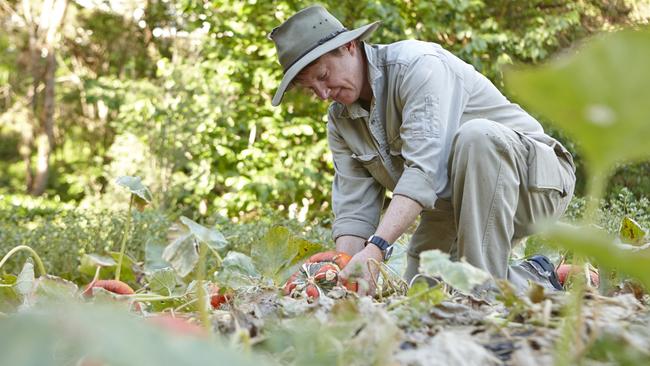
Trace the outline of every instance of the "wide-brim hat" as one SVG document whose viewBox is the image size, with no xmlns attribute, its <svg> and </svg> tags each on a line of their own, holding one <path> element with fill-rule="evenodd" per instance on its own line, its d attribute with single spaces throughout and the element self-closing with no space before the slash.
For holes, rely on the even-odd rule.
<svg viewBox="0 0 650 366">
<path fill-rule="evenodd" d="M 268 38 L 275 42 L 279 61 L 285 73 L 272 101 L 272 106 L 278 106 L 281 102 L 284 94 L 294 77 L 305 67 L 321 56 L 355 39 L 364 40 L 377 28 L 380 22 L 374 22 L 352 30 L 347 29 L 331 14 L 321 6 L 315 5 L 302 10 L 295 14 L 279 26 L 273 29 Z"/>
</svg>

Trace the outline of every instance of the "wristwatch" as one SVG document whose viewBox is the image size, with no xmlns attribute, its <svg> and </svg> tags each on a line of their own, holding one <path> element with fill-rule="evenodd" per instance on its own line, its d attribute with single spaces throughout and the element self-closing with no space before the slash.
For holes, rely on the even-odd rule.
<svg viewBox="0 0 650 366">
<path fill-rule="evenodd" d="M 372 244 L 378 247 L 382 252 L 384 261 L 388 260 L 392 254 L 393 250 L 393 245 L 384 239 L 376 235 L 372 235 L 366 240 L 365 245 Z"/>
</svg>

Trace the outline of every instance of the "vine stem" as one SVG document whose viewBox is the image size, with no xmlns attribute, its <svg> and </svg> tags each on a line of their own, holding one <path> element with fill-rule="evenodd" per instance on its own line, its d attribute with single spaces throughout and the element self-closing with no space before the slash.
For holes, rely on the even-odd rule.
<svg viewBox="0 0 650 366">
<path fill-rule="evenodd" d="M 125 232 L 123 236 L 119 254 L 117 266 L 115 274 L 115 280 L 120 280 L 121 269 L 124 255 L 126 247 L 126 243 L 128 235 L 130 231 L 131 221 L 132 216 L 131 211 L 134 200 L 134 196 L 135 195 L 131 194 L 129 205 L 126 225 Z"/>
<path fill-rule="evenodd" d="M 0 262 L 0 268 L 16 253 L 20 251 L 28 251 L 34 259 L 36 261 L 39 272 L 42 276 L 47 273 L 45 269 L 44 265 L 39 255 L 30 247 L 26 245 L 19 245 L 10 250 L 2 259 Z"/>
</svg>

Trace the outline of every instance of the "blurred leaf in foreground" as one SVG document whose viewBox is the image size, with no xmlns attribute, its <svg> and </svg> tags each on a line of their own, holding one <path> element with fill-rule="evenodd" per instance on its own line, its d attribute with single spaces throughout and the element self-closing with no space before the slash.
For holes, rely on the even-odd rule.
<svg viewBox="0 0 650 366">
<path fill-rule="evenodd" d="M 67 365 L 74 364 L 82 357 L 105 364 L 116 365 L 154 365 L 158 366 L 197 365 L 213 362 L 230 365 L 265 365 L 264 360 L 232 350 L 210 340 L 176 334 L 162 330 L 129 313 L 104 304 L 86 305 L 71 303 L 60 306 L 50 306 L 41 308 L 37 313 L 24 313 L 0 320 L 0 360 L 3 365 L 22 366 L 35 365 Z"/>
<path fill-rule="evenodd" d="M 607 174 L 616 162 L 641 159 L 650 156 L 650 145 L 647 140 L 650 135 L 650 109 L 648 105 L 650 98 L 650 28 L 639 31 L 627 30 L 595 37 L 576 52 L 572 52 L 544 66 L 511 71 L 506 74 L 506 86 L 524 105 L 548 118 L 551 122 L 567 132 L 579 143 L 591 174 Z"/>
<path fill-rule="evenodd" d="M 547 234 L 551 243 L 573 251 L 577 254 L 591 258 L 600 265 L 610 269 L 615 269 L 637 279 L 643 283 L 646 288 L 650 288 L 650 273 L 647 268 L 650 266 L 650 249 L 636 250 L 624 250 L 619 246 L 615 245 L 616 239 L 603 230 L 590 227 L 585 227 L 579 228 L 566 225 L 553 227 Z"/>
<path fill-rule="evenodd" d="M 489 274 L 463 261 L 458 262 L 454 262 L 449 259 L 449 254 L 444 253 L 439 250 L 432 250 L 421 253 L 420 260 L 420 272 L 432 276 L 440 276 L 444 282 L 465 293 L 470 293 L 475 286 L 480 285 L 484 283 L 491 278 Z"/>
</svg>

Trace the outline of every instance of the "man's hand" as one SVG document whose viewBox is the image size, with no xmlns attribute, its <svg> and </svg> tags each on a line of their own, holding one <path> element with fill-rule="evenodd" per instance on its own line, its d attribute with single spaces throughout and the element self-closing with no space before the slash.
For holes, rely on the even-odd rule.
<svg viewBox="0 0 650 366">
<path fill-rule="evenodd" d="M 383 260 L 383 255 L 380 249 L 371 243 L 362 250 L 353 256 L 351 260 L 339 274 L 339 278 L 350 283 L 356 282 L 358 285 L 358 294 L 362 296 L 369 295 L 374 297 L 375 289 L 375 285 L 378 273 L 376 268 L 372 265 L 368 265 L 370 259 L 374 259 L 381 263 Z M 369 266 L 372 270 L 372 273 L 369 268 Z"/>
</svg>

